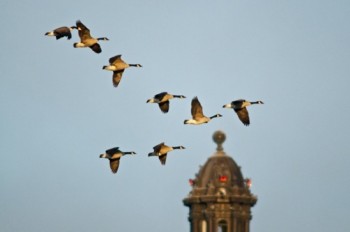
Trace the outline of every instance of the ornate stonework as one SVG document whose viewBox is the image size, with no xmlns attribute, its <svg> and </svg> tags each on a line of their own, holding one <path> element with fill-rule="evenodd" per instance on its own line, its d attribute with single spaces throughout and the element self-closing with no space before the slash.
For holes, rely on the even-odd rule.
<svg viewBox="0 0 350 232">
<path fill-rule="evenodd" d="M 192 190 L 189 194 L 182 202 L 190 208 L 189 219 L 191 226 L 191 232 L 215 232 L 219 231 L 224 232 L 249 232 L 249 223 L 252 217 L 250 209 L 257 201 L 257 197 L 251 194 L 249 187 L 244 179 L 240 168 L 232 158 L 225 153 L 222 146 L 226 138 L 225 133 L 218 131 L 213 134 L 213 141 L 217 144 L 217 150 L 200 169 L 194 180 L 191 180 L 192 186 Z"/>
</svg>

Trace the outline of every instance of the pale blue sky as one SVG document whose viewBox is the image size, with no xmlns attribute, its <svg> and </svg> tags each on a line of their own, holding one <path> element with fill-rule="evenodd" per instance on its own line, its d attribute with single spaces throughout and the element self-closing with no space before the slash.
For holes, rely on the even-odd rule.
<svg viewBox="0 0 350 232">
<path fill-rule="evenodd" d="M 253 179 L 252 192 L 258 196 L 258 203 L 252 210 L 251 232 L 349 231 L 350 185 L 349 165 L 350 97 L 349 89 L 350 57 L 350 1 L 307 0 L 301 1 L 273 0 L 167 1 L 154 0 L 104 1 L 88 4 L 82 1 L 19 1 L 1 0 L 0 5 L 1 46 L 0 61 L 0 155 L 0 228 L 2 232 L 24 231 L 28 232 L 119 231 L 135 232 L 139 231 L 170 232 L 189 231 L 188 208 L 183 206 L 182 200 L 190 191 L 188 181 L 215 151 L 212 135 L 216 130 L 223 130 L 228 136 L 223 148 L 242 168 L 243 175 Z M 89 49 L 74 49 L 73 43 L 79 41 L 76 31 L 70 41 L 44 36 L 44 33 L 60 26 L 72 26 L 79 18 L 96 37 L 107 36 L 111 41 L 101 42 L 102 54 L 95 54 Z M 112 87 L 112 73 L 102 70 L 110 57 L 121 53 L 125 62 L 142 64 L 143 68 L 131 68 L 125 71 L 118 89 Z M 265 105 L 250 106 L 251 126 L 244 127 L 232 110 L 221 108 L 225 104 L 240 97 L 249 100 L 263 100 Z M 190 101 L 197 95 L 207 116 L 220 112 L 223 117 L 201 126 L 183 125 L 183 120 L 190 117 Z M 122 158 L 118 174 L 112 175 L 106 159 L 99 159 L 99 154 L 114 146 L 137 152 L 136 156 Z M 168 114 L 162 114 L 156 105 L 146 104 L 147 99 L 162 91 L 186 95 L 186 99 L 173 99 Z M 160 141 L 173 146 L 182 145 L 188 149 L 169 153 L 166 166 L 161 166 L 158 158 L 146 156 Z"/>
</svg>

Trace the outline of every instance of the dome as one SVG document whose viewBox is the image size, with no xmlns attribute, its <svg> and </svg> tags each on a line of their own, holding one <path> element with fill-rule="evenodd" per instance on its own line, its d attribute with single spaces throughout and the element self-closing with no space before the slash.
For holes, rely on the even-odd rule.
<svg viewBox="0 0 350 232">
<path fill-rule="evenodd" d="M 222 145 L 226 139 L 226 135 L 222 131 L 218 131 L 213 134 L 213 139 L 217 146 L 216 152 L 210 156 L 204 165 L 200 167 L 200 171 L 196 174 L 194 179 L 189 179 L 192 189 L 183 202 L 185 206 L 189 207 L 189 215 L 188 219 L 191 227 L 191 232 L 210 231 L 234 231 L 232 232 L 242 231 L 249 232 L 249 223 L 252 218 L 251 207 L 255 205 L 257 201 L 257 197 L 250 193 L 250 179 L 244 179 L 240 168 L 233 159 L 225 153 Z"/>
<path fill-rule="evenodd" d="M 206 162 L 202 167 L 201 165 L 199 172 L 195 176 L 195 178 L 190 180 L 193 189 L 189 194 L 187 200 L 194 200 L 198 198 L 203 199 L 215 197 L 223 198 L 238 198 L 244 201 L 248 199 L 253 204 L 257 201 L 250 192 L 249 186 L 243 176 L 240 168 L 234 160 L 224 152 L 222 145 L 226 138 L 225 134 L 220 131 L 214 132 L 213 139 L 216 144 L 217 142 L 217 150 Z"/>
<path fill-rule="evenodd" d="M 201 188 L 206 188 L 207 186 L 228 187 L 233 187 L 235 186 L 240 187 L 244 187 L 244 180 L 240 168 L 233 159 L 222 152 L 224 154 L 219 154 L 217 153 L 208 159 L 206 163 L 201 168 L 199 172 L 196 177 L 195 183 L 196 187 Z"/>
</svg>

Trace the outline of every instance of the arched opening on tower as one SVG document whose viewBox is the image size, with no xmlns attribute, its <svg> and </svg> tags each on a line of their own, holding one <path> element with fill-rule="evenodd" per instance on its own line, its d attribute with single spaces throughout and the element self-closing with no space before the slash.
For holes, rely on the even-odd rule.
<svg viewBox="0 0 350 232">
<path fill-rule="evenodd" d="M 225 220 L 220 220 L 218 223 L 218 232 L 228 232 L 228 228 L 227 223 Z"/>
</svg>

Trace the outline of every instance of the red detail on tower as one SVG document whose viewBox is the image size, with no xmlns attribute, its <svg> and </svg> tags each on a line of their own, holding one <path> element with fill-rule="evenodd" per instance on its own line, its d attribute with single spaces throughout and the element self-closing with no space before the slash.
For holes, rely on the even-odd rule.
<svg viewBox="0 0 350 232">
<path fill-rule="evenodd" d="M 219 177 L 219 181 L 222 182 L 227 182 L 228 178 L 226 175 L 220 175 Z"/>
</svg>

